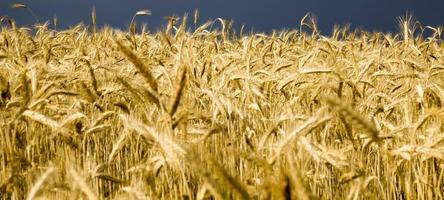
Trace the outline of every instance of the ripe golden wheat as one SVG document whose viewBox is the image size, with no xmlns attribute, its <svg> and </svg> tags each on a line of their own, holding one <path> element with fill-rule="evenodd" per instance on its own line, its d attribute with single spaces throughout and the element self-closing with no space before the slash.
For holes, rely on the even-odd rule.
<svg viewBox="0 0 444 200">
<path fill-rule="evenodd" d="M 198 25 L 198 12 L 194 13 L 193 27 L 187 27 L 186 15 L 179 25 L 177 17 L 170 17 L 167 28 L 157 32 L 137 31 L 133 17 L 129 33 L 107 27 L 96 29 L 96 11 L 92 11 L 93 27 L 76 26 L 66 30 L 51 30 L 48 23 L 33 27 L 17 27 L 12 19 L 0 26 L 0 199 L 280 199 L 442 199 L 444 192 L 443 176 L 444 168 L 444 114 L 442 106 L 444 99 L 444 47 L 441 37 L 442 28 L 426 27 L 431 36 L 418 35 L 410 17 L 401 19 L 401 34 L 372 33 L 343 27 L 334 29 L 331 36 L 321 36 L 311 15 L 302 18 L 300 30 L 274 31 L 269 34 L 244 34 L 233 29 L 232 22 L 221 19 Z M 16 8 L 27 8 L 17 3 Z"/>
</svg>

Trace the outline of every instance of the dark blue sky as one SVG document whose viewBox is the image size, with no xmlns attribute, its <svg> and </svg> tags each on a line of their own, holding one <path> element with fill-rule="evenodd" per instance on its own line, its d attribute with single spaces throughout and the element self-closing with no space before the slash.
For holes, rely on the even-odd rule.
<svg viewBox="0 0 444 200">
<path fill-rule="evenodd" d="M 334 24 L 344 24 L 349 23 L 354 27 L 362 27 L 369 30 L 390 31 L 397 31 L 397 17 L 404 15 L 406 11 L 412 11 L 416 19 L 425 25 L 435 26 L 444 24 L 444 0 L 24 0 L 20 1 L 0 0 L 0 15 L 6 15 L 14 19 L 20 24 L 30 24 L 34 21 L 31 15 L 24 10 L 15 10 L 8 6 L 12 3 L 23 3 L 29 6 L 42 21 L 50 20 L 57 14 L 60 26 L 65 28 L 83 21 L 86 25 L 90 23 L 90 14 L 92 7 L 96 8 L 98 24 L 102 25 L 106 24 L 119 28 L 125 28 L 136 11 L 143 9 L 150 9 L 154 15 L 148 17 L 144 16 L 137 18 L 138 23 L 147 23 L 150 29 L 154 30 L 166 23 L 164 17 L 173 14 L 181 16 L 186 12 L 192 16 L 195 9 L 199 9 L 201 23 L 209 19 L 215 19 L 219 17 L 234 20 L 236 27 L 245 24 L 247 28 L 253 28 L 258 31 L 269 31 L 273 29 L 287 29 L 298 28 L 300 19 L 308 12 L 314 13 L 317 17 L 319 27 L 322 33 L 329 33 Z"/>
</svg>

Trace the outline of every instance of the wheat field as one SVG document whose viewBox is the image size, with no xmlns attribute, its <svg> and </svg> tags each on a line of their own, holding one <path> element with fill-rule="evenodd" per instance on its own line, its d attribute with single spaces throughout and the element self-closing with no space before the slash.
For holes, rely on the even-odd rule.
<svg viewBox="0 0 444 200">
<path fill-rule="evenodd" d="M 444 199 L 444 109 L 444 46 L 442 42 L 442 28 L 423 26 L 409 18 L 400 19 L 399 33 L 393 34 L 338 27 L 328 37 L 320 34 L 314 20 L 308 15 L 301 20 L 299 29 L 277 31 L 267 34 L 235 30 L 230 21 L 219 19 L 198 25 L 196 13 L 188 23 L 186 14 L 180 21 L 172 17 L 164 29 L 153 33 L 132 23 L 128 32 L 107 27 L 96 28 L 94 16 L 92 26 L 79 25 L 65 30 L 54 30 L 48 23 L 31 26 L 18 27 L 13 20 L 4 18 L 0 29 L 0 199 L 288 199 Z"/>
</svg>

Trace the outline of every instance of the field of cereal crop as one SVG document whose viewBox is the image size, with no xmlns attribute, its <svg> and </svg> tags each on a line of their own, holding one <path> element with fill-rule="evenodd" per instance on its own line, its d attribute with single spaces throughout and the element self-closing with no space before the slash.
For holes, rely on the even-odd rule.
<svg viewBox="0 0 444 200">
<path fill-rule="evenodd" d="M 442 42 L 442 27 L 417 27 L 407 17 L 400 21 L 400 33 L 393 34 L 336 28 L 329 37 L 319 34 L 314 21 L 308 16 L 301 21 L 301 30 L 274 31 L 268 34 L 245 33 L 233 29 L 229 21 L 221 19 L 188 27 L 186 15 L 179 21 L 171 18 L 165 29 L 155 32 L 133 26 L 129 31 L 80 25 L 66 30 L 53 30 L 46 24 L 18 28 L 13 20 L 3 18 L 0 33 L 0 199 L 337 199 L 444 199 L 444 109 L 444 46 Z M 422 31 L 430 32 L 427 37 Z"/>
</svg>

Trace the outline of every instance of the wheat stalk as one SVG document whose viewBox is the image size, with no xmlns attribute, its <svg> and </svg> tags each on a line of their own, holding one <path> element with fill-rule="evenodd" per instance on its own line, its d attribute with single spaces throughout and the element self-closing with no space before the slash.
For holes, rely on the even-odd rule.
<svg viewBox="0 0 444 200">
<path fill-rule="evenodd" d="M 35 198 L 35 197 L 38 193 L 44 183 L 48 178 L 55 170 L 55 168 L 53 167 L 49 167 L 41 176 L 36 182 L 31 189 L 27 196 L 26 200 L 31 200 Z"/>
</svg>

